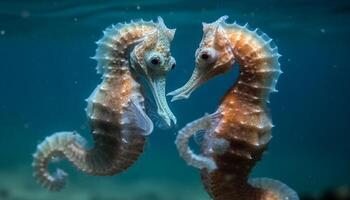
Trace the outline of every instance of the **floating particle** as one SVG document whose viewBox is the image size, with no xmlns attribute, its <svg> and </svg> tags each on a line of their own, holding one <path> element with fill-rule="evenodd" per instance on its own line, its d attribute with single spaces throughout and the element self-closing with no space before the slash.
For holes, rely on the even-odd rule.
<svg viewBox="0 0 350 200">
<path fill-rule="evenodd" d="M 137 5 L 136 8 L 138 10 L 142 9 L 141 8 L 140 5 Z"/>
<path fill-rule="evenodd" d="M 74 18 L 74 21 L 77 22 L 79 20 L 76 18 Z"/>
<path fill-rule="evenodd" d="M 5 30 L 1 30 L 0 33 L 1 35 L 5 35 L 6 31 L 5 33 Z"/>
<path fill-rule="evenodd" d="M 86 130 L 87 128 L 88 127 L 84 124 L 83 124 L 80 126 L 80 130 Z"/>
<path fill-rule="evenodd" d="M 22 10 L 20 14 L 22 18 L 28 18 L 30 16 L 30 12 L 26 10 L 23 10 L 23 12 Z"/>
<path fill-rule="evenodd" d="M 30 124 L 28 123 L 26 123 L 22 126 L 26 129 L 28 129 L 30 126 Z"/>
<path fill-rule="evenodd" d="M 321 33 L 325 33 L 327 31 L 323 28 L 321 28 L 320 31 Z"/>
</svg>

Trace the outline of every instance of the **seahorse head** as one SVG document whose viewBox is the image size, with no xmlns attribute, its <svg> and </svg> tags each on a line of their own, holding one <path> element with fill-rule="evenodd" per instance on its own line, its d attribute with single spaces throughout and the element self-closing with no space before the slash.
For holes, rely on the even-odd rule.
<svg viewBox="0 0 350 200">
<path fill-rule="evenodd" d="M 228 16 L 223 16 L 216 21 L 212 23 L 203 23 L 203 37 L 198 49 L 196 51 L 195 56 L 196 66 L 189 81 L 182 87 L 168 94 L 173 96 L 172 101 L 189 98 L 192 92 L 199 86 L 208 80 L 215 76 L 226 72 L 232 67 L 234 59 L 233 49 L 228 37 L 222 26 Z"/>
<path fill-rule="evenodd" d="M 170 44 L 173 38 L 175 33 L 175 29 L 168 29 L 165 25 L 162 19 L 159 16 L 158 20 L 157 27 L 154 31 L 143 37 L 139 43 L 135 47 L 131 53 L 131 66 L 140 76 L 144 78 L 149 85 L 154 98 L 157 105 L 157 111 L 161 118 L 166 122 L 169 127 L 172 123 L 176 124 L 176 118 L 170 109 L 167 103 L 165 95 L 166 76 L 169 71 L 174 68 L 176 63 L 175 59 L 171 56 L 170 49 Z"/>
</svg>

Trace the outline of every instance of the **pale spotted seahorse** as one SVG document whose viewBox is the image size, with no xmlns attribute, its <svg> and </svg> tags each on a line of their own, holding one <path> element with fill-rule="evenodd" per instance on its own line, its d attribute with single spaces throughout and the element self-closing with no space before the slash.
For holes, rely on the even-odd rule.
<svg viewBox="0 0 350 200">
<path fill-rule="evenodd" d="M 258 30 L 250 30 L 245 26 L 241 26 L 235 23 L 231 24 L 226 24 L 227 15 L 210 24 L 203 23 L 203 37 L 199 47 L 196 52 L 196 67 L 189 81 L 182 87 L 168 94 L 174 95 L 173 100 L 188 98 L 197 87 L 213 77 L 226 72 L 232 67 L 234 62 L 238 62 L 240 69 L 238 79 L 224 96 L 215 114 L 207 115 L 189 124 L 180 131 L 176 140 L 176 144 L 180 154 L 188 164 L 200 169 L 203 183 L 207 191 L 214 200 L 298 200 L 298 195 L 286 185 L 276 180 L 265 178 L 249 179 L 249 175 L 256 162 L 260 160 L 270 140 L 271 129 L 273 126 L 267 110 L 266 102 L 270 93 L 275 91 L 275 85 L 281 72 L 277 47 L 271 43 L 272 39 Z M 205 131 L 201 145 L 201 155 L 195 154 L 188 146 L 189 139 L 199 131 Z"/>
<path fill-rule="evenodd" d="M 103 74 L 103 80 L 87 100 L 88 105 L 86 111 L 94 143 L 93 148 L 87 148 L 85 139 L 76 132 L 58 132 L 48 137 L 38 145 L 33 157 L 34 176 L 42 186 L 52 191 L 59 191 L 65 185 L 66 173 L 58 168 L 55 173 L 51 174 L 48 169 L 49 162 L 56 158 L 67 159 L 79 170 L 90 175 L 104 176 L 117 174 L 129 168 L 138 158 L 144 149 L 146 138 L 153 130 L 153 124 L 145 111 L 143 84 L 148 84 L 157 105 L 158 114 L 169 126 L 176 123 L 176 119 L 168 106 L 165 96 L 165 76 L 175 65 L 175 61 L 170 52 L 170 45 L 175 33 L 175 29 L 168 29 L 160 17 L 157 23 L 151 21 L 147 22 L 142 20 L 125 24 L 112 25 L 104 31 L 104 35 L 97 43 L 98 47 L 93 59 L 97 60 L 97 71 Z"/>
</svg>

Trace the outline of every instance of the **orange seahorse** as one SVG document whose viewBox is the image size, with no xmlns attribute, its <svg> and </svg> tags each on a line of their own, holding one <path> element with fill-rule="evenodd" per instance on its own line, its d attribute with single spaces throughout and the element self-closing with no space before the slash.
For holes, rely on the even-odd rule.
<svg viewBox="0 0 350 200">
<path fill-rule="evenodd" d="M 216 112 L 205 116 L 185 126 L 179 133 L 176 140 L 176 144 L 180 155 L 188 164 L 201 169 L 201 176 L 206 190 L 214 200 L 297 200 L 298 196 L 294 191 L 284 184 L 278 181 L 266 178 L 249 179 L 249 175 L 256 162 L 260 160 L 269 142 L 272 125 L 267 109 L 266 103 L 270 93 L 274 91 L 277 80 L 281 73 L 277 48 L 272 46 L 270 37 L 263 33 L 259 33 L 257 29 L 252 31 L 235 23 L 231 24 L 226 24 L 227 15 L 210 24 L 203 23 L 203 37 L 199 47 L 196 52 L 196 66 L 190 79 L 184 86 L 168 94 L 174 95 L 172 100 L 188 98 L 195 89 L 206 81 L 215 76 L 227 72 L 236 60 L 240 64 L 239 78 L 224 96 Z M 201 148 L 201 155 L 195 154 L 188 146 L 189 139 L 199 131 L 205 131 Z"/>
<path fill-rule="evenodd" d="M 42 186 L 52 191 L 58 191 L 64 186 L 67 174 L 59 169 L 53 174 L 49 173 L 48 166 L 49 162 L 56 158 L 64 158 L 70 161 L 77 169 L 88 174 L 104 176 L 119 173 L 130 167 L 138 158 L 143 151 L 147 135 L 153 131 L 153 124 L 145 111 L 143 84 L 148 84 L 155 100 L 160 117 L 170 126 L 172 123 L 176 124 L 176 119 L 168 106 L 165 96 L 165 76 L 175 65 L 175 60 L 170 53 L 170 45 L 175 33 L 175 29 L 168 29 L 159 16 L 157 24 L 152 21 L 147 22 L 142 20 L 125 24 L 113 25 L 105 30 L 103 38 L 96 42 L 98 46 L 96 53 L 93 59 L 97 60 L 97 71 L 103 74 L 103 80 L 87 100 L 88 104 L 86 110 L 95 146 L 87 149 L 85 139 L 76 132 L 58 132 L 46 138 L 42 143 L 38 145 L 33 157 L 34 176 Z"/>
</svg>

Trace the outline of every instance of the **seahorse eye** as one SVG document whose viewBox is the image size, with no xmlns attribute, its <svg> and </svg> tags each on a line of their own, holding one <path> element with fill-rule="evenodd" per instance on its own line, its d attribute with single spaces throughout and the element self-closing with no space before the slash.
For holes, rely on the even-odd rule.
<svg viewBox="0 0 350 200">
<path fill-rule="evenodd" d="M 207 52 L 203 52 L 201 55 L 201 57 L 203 60 L 207 60 L 209 57 L 209 56 Z"/>
<path fill-rule="evenodd" d="M 147 55 L 146 56 L 146 62 L 147 66 L 154 69 L 155 70 L 162 70 L 162 67 L 161 67 L 164 63 L 164 57 L 159 53 L 157 52 L 153 52 Z"/>
<path fill-rule="evenodd" d="M 199 61 L 204 63 L 209 64 L 216 62 L 217 56 L 217 54 L 215 50 L 211 48 L 206 48 L 202 50 L 199 54 Z"/>
<path fill-rule="evenodd" d="M 157 57 L 151 59 L 151 63 L 154 65 L 156 65 L 160 64 L 160 62 L 159 58 L 155 58 Z"/>
</svg>

